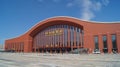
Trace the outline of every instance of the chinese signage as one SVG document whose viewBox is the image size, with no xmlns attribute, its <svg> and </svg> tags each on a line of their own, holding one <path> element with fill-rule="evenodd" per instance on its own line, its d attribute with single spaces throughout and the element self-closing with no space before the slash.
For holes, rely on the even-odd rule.
<svg viewBox="0 0 120 67">
<path fill-rule="evenodd" d="M 50 36 L 57 35 L 61 35 L 63 32 L 64 31 L 60 29 L 58 30 L 49 31 L 45 32 L 45 36 Z"/>
</svg>

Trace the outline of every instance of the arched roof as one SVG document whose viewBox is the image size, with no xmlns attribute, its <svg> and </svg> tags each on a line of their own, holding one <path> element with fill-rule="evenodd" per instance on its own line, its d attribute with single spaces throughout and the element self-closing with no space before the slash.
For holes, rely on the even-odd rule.
<svg viewBox="0 0 120 67">
<path fill-rule="evenodd" d="M 55 18 L 50 18 L 46 20 L 40 22 L 32 28 L 29 32 L 30 35 L 32 36 L 36 35 L 39 31 L 49 26 L 55 25 L 64 24 L 75 26 L 82 28 L 83 28 L 83 26 L 85 23 L 84 22 L 74 18 L 66 17 L 53 17 Z"/>
</svg>

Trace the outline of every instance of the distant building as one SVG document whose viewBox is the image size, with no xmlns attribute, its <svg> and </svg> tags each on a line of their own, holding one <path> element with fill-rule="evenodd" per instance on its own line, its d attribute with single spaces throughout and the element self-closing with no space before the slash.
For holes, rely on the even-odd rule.
<svg viewBox="0 0 120 67">
<path fill-rule="evenodd" d="M 109 53 L 116 52 L 120 53 L 120 23 L 101 23 L 88 21 L 84 21 L 79 19 L 68 17 L 53 17 L 55 18 L 50 18 L 43 21 L 42 21 L 31 28 L 29 31 L 22 35 L 18 37 L 11 39 L 6 40 L 5 43 L 5 50 L 13 50 L 17 52 L 49 52 L 53 53 L 56 52 L 58 53 L 69 52 L 76 49 L 80 49 L 83 48 L 88 49 L 88 52 L 91 53 L 98 52 L 105 53 Z"/>
<path fill-rule="evenodd" d="M 4 49 L 3 45 L 0 45 L 0 52 L 3 51 L 4 51 Z"/>
<path fill-rule="evenodd" d="M 3 45 L 0 44 L 0 49 L 3 49 Z"/>
</svg>

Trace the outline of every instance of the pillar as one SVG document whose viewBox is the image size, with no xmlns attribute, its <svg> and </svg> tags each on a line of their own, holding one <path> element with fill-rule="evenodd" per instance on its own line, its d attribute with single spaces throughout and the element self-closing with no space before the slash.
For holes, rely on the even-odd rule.
<svg viewBox="0 0 120 67">
<path fill-rule="evenodd" d="M 108 32 L 107 34 L 107 39 L 108 49 L 108 53 L 112 53 L 112 41 L 111 36 Z"/>
<path fill-rule="evenodd" d="M 72 47 L 76 47 L 76 27 L 74 27 L 74 46 Z"/>
<path fill-rule="evenodd" d="M 120 53 L 120 40 L 119 42 L 120 38 L 120 32 L 117 32 L 116 39 L 117 37 L 117 43 L 118 53 Z"/>
<path fill-rule="evenodd" d="M 99 49 L 102 54 L 103 52 L 103 45 L 102 34 L 99 34 L 98 37 Z"/>
<path fill-rule="evenodd" d="M 70 28 L 68 26 L 68 47 L 70 47 Z"/>
</svg>

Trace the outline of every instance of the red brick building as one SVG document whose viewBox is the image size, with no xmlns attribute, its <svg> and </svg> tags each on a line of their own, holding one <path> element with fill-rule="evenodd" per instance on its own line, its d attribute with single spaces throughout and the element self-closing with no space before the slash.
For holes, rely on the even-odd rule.
<svg viewBox="0 0 120 67">
<path fill-rule="evenodd" d="M 102 23 L 87 21 L 83 21 L 75 18 L 67 17 L 53 17 L 55 18 L 50 18 L 40 22 L 30 29 L 29 31 L 22 35 L 18 37 L 11 39 L 6 40 L 5 43 L 5 50 L 13 50 L 17 52 L 52 52 L 70 52 L 72 50 L 81 48 L 85 48 L 89 49 L 89 53 L 96 52 L 94 51 L 98 50 L 102 53 L 113 53 L 111 52 L 115 51 L 119 53 L 120 53 L 120 23 Z"/>
</svg>

